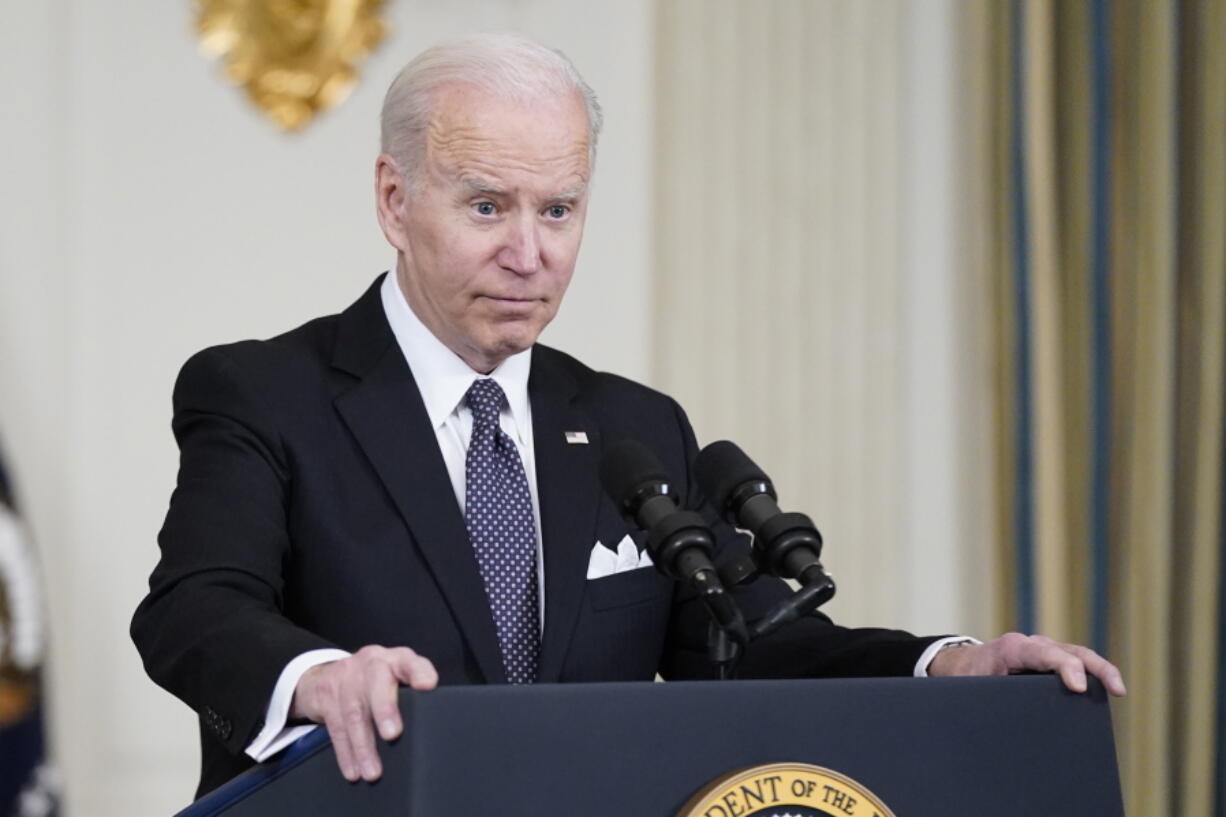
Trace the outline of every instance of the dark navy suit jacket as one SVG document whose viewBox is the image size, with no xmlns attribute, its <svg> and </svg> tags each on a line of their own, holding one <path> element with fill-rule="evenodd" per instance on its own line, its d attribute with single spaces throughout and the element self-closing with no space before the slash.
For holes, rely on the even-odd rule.
<svg viewBox="0 0 1226 817">
<path fill-rule="evenodd" d="M 252 765 L 242 751 L 258 732 L 277 676 L 294 655 L 320 647 L 409 646 L 435 663 L 442 684 L 505 683 L 496 633 L 464 522 L 419 392 L 382 310 L 378 281 L 343 314 L 320 318 L 278 337 L 206 349 L 185 363 L 175 388 L 173 429 L 181 451 L 180 474 L 159 539 L 161 556 L 131 629 L 150 676 L 200 714 L 202 755 L 201 794 Z M 638 570 L 589 581 L 585 573 L 594 542 L 615 546 L 630 530 L 600 488 L 596 466 L 608 442 L 633 437 L 652 449 L 675 478 L 686 505 L 709 514 L 689 479 L 696 441 L 684 413 L 673 399 L 623 378 L 593 371 L 560 351 L 537 345 L 529 381 L 544 554 L 545 620 L 539 675 L 542 683 L 710 677 L 705 658 L 706 616 L 698 603 L 655 570 Z M 928 642 L 898 631 L 842 628 L 816 615 L 752 647 L 739 668 L 744 677 L 908 675 Z M 760 579 L 736 593 L 750 619 L 789 591 L 775 579 Z M 746 544 L 728 527 L 717 522 L 722 557 Z M 565 431 L 584 431 L 590 444 L 568 444 Z"/>
</svg>

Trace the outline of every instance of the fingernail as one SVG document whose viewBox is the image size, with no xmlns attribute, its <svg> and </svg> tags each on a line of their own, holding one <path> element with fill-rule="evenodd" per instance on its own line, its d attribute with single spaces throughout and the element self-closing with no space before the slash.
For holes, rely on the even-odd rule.
<svg viewBox="0 0 1226 817">
<path fill-rule="evenodd" d="M 380 729 L 382 737 L 386 740 L 391 740 L 397 735 L 397 725 L 392 719 L 385 719 L 380 724 Z"/>
<path fill-rule="evenodd" d="M 375 761 L 371 760 L 364 763 L 364 775 L 368 780 L 372 780 L 378 777 L 380 772 L 378 764 Z"/>
<path fill-rule="evenodd" d="M 1087 690 L 1087 681 L 1084 673 L 1076 670 L 1073 674 L 1074 687 L 1076 691 L 1083 692 Z"/>
</svg>

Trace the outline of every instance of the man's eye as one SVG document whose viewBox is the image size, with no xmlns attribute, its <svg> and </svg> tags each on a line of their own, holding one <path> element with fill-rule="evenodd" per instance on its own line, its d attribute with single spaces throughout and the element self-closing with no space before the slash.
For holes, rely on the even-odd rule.
<svg viewBox="0 0 1226 817">
<path fill-rule="evenodd" d="M 475 212 L 483 216 L 493 216 L 496 212 L 496 206 L 491 202 L 478 202 L 474 207 Z"/>
<path fill-rule="evenodd" d="M 569 212 L 569 207 L 562 205 L 554 205 L 547 208 L 546 214 L 553 219 L 561 219 L 566 217 Z"/>
</svg>

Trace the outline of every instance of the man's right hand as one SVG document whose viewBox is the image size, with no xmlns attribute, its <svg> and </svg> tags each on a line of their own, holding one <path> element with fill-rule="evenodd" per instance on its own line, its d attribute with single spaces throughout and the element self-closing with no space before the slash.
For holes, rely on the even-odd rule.
<svg viewBox="0 0 1226 817">
<path fill-rule="evenodd" d="M 438 673 L 430 661 L 407 647 L 387 648 L 379 646 L 367 646 L 348 658 L 312 667 L 297 682 L 289 716 L 324 724 L 330 734 L 341 773 L 351 783 L 361 779 L 373 781 L 381 777 L 382 767 L 376 748 L 372 723 L 384 740 L 393 740 L 403 732 L 403 725 L 398 706 L 398 688 L 403 684 L 420 691 L 434 690 L 438 682 Z"/>
</svg>

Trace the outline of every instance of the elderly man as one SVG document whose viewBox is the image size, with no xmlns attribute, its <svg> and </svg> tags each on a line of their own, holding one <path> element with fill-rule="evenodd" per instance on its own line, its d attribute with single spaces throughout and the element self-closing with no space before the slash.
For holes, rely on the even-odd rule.
<svg viewBox="0 0 1226 817">
<path fill-rule="evenodd" d="M 203 793 L 283 746 L 313 724 L 326 724 L 345 778 L 375 780 L 381 772 L 374 742 L 401 734 L 396 687 L 431 690 L 436 684 L 569 682 L 708 677 L 705 612 L 693 596 L 638 560 L 612 575 L 588 576 L 594 548 L 624 549 L 636 539 L 599 487 L 596 464 L 607 442 L 632 437 L 652 448 L 676 478 L 686 506 L 707 513 L 720 537 L 720 559 L 745 544 L 704 506 L 687 478 L 696 447 L 686 416 L 672 399 L 619 377 L 596 372 L 535 340 L 558 310 L 579 253 L 601 116 L 594 95 L 564 56 L 517 36 L 479 36 L 427 50 L 401 71 L 385 98 L 375 189 L 379 224 L 396 253 L 396 266 L 342 314 L 317 319 L 274 339 L 209 348 L 186 363 L 175 388 L 174 429 L 181 451 L 180 477 L 159 539 L 162 555 L 131 629 L 151 676 L 201 714 Z M 1002 673 L 1024 669 L 1056 670 L 1071 689 L 1084 690 L 1086 670 L 1123 694 L 1116 669 L 1087 649 L 1013 634 L 982 645 L 951 637 L 917 638 L 899 631 L 842 628 L 816 614 L 748 649 L 740 674 L 759 677 Z M 780 582 L 761 579 L 735 592 L 748 617 L 759 615 L 789 591 Z"/>
</svg>

